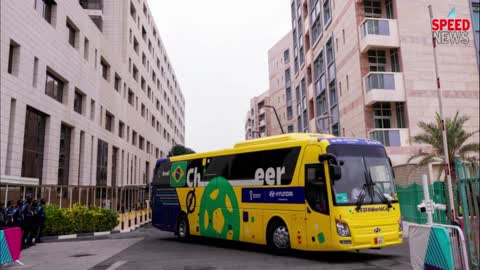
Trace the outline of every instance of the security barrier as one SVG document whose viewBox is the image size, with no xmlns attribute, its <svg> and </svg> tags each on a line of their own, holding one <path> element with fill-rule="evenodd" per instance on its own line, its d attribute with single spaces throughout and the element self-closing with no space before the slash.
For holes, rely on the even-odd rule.
<svg viewBox="0 0 480 270">
<path fill-rule="evenodd" d="M 151 220 L 148 215 L 150 211 L 149 207 L 148 209 L 144 209 L 136 211 L 132 211 L 125 213 L 119 214 L 119 222 L 118 226 L 114 229 L 115 231 L 126 232 L 132 231 L 136 229 L 145 224 L 149 223 Z"/>
<path fill-rule="evenodd" d="M 459 227 L 455 226 L 439 224 L 424 225 L 420 224 L 409 224 L 409 237 L 410 255 L 412 268 L 416 270 L 431 269 L 458 270 L 470 270 L 466 243 L 463 232 Z"/>
</svg>

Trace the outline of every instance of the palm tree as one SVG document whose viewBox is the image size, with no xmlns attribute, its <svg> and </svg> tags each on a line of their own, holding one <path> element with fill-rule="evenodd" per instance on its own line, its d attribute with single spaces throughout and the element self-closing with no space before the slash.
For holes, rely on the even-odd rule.
<svg viewBox="0 0 480 270">
<path fill-rule="evenodd" d="M 445 125 L 447 136 L 447 140 L 449 160 L 450 167 L 452 171 L 452 179 L 456 180 L 456 175 L 454 172 L 454 158 L 458 157 L 463 160 L 468 160 L 472 158 L 472 153 L 480 153 L 480 144 L 476 142 L 470 143 L 465 142 L 479 131 L 468 132 L 464 129 L 464 125 L 469 119 L 469 117 L 464 115 L 460 116 L 458 110 L 453 118 L 446 118 Z M 432 150 L 429 152 L 423 152 L 422 150 L 408 159 L 408 163 L 416 159 L 419 159 L 418 166 L 425 166 L 434 161 L 441 161 L 444 165 L 444 150 L 442 137 L 441 120 L 440 114 L 436 113 L 436 122 L 428 123 L 422 121 L 417 124 L 424 132 L 413 137 L 413 142 L 420 144 L 428 144 L 432 146 Z"/>
</svg>

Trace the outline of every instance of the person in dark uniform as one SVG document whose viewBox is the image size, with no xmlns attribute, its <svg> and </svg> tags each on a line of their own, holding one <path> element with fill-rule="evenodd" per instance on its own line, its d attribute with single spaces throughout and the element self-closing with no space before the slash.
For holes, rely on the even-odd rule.
<svg viewBox="0 0 480 270">
<path fill-rule="evenodd" d="M 4 212 L 5 208 L 4 210 L 3 206 L 0 206 L 0 227 L 6 226 L 5 225 L 5 216 Z"/>
<path fill-rule="evenodd" d="M 41 237 L 42 230 L 43 230 L 46 217 L 46 215 L 44 207 L 46 202 L 45 199 L 41 199 L 40 202 L 40 203 L 36 208 L 36 221 L 35 236 L 35 243 L 40 243 L 41 241 L 40 237 Z"/>
<path fill-rule="evenodd" d="M 8 201 L 7 204 L 7 208 L 4 209 L 5 222 L 5 226 L 8 227 L 13 227 L 15 226 L 14 209 L 14 202 L 12 201 Z"/>
<path fill-rule="evenodd" d="M 21 223 L 22 233 L 23 238 L 22 239 L 22 247 L 24 248 L 28 245 L 29 239 L 31 239 L 32 226 L 33 220 L 33 212 L 31 208 L 32 202 L 32 198 L 28 197 L 26 202 L 23 203 L 20 211 L 23 216 L 23 222 Z"/>
<path fill-rule="evenodd" d="M 23 225 L 23 218 L 22 207 L 24 203 L 23 200 L 17 200 L 16 205 L 14 209 L 15 225 L 15 226 L 20 227 L 24 226 Z"/>
</svg>

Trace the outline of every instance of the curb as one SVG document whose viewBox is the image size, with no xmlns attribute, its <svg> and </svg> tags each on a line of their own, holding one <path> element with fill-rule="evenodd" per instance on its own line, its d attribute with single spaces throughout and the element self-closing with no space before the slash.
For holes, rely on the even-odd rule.
<svg viewBox="0 0 480 270">
<path fill-rule="evenodd" d="M 136 231 L 138 229 L 150 224 L 152 222 L 148 222 L 133 228 L 122 230 L 116 230 L 100 232 L 85 233 L 73 234 L 66 235 L 52 236 L 45 236 L 41 238 L 42 242 L 55 242 L 65 240 L 79 239 L 88 238 L 92 238 L 114 234 L 125 233 Z"/>
</svg>

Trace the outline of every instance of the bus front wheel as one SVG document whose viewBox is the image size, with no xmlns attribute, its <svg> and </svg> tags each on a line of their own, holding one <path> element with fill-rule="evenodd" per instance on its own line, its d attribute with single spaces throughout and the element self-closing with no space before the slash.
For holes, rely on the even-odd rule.
<svg viewBox="0 0 480 270">
<path fill-rule="evenodd" d="M 182 215 L 178 218 L 177 227 L 177 239 L 183 242 L 187 241 L 189 237 L 189 230 L 188 219 L 186 215 Z"/>
<path fill-rule="evenodd" d="M 268 228 L 267 243 L 269 247 L 273 252 L 281 254 L 285 253 L 290 247 L 290 242 L 288 229 L 286 225 L 283 221 L 279 219 L 272 220 Z"/>
</svg>

